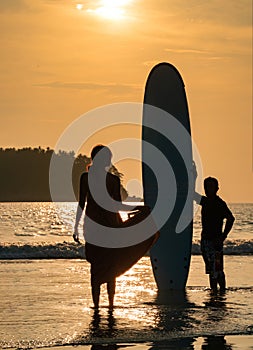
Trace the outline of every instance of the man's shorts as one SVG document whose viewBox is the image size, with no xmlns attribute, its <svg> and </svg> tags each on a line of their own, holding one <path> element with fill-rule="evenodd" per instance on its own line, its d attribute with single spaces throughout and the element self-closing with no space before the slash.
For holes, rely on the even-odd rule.
<svg viewBox="0 0 253 350">
<path fill-rule="evenodd" d="M 202 254 L 205 264 L 205 266 L 206 274 L 210 274 L 214 276 L 215 277 L 216 276 L 218 272 L 223 271 L 223 265 L 224 267 L 223 258 L 223 251 L 222 249 L 218 251 L 215 249 L 215 245 L 213 241 L 204 239 L 202 239 L 201 242 L 201 248 Z"/>
</svg>

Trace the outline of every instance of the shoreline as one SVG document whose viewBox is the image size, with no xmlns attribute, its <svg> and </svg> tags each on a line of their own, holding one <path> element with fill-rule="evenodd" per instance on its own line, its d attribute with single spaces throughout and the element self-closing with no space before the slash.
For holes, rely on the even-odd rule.
<svg viewBox="0 0 253 350">
<path fill-rule="evenodd" d="M 47 347 L 40 347 L 37 349 L 44 350 L 50 349 L 59 350 L 78 350 L 78 348 L 85 350 L 104 350 L 102 349 L 111 350 L 121 349 L 128 350 L 150 350 L 154 349 L 159 350 L 164 350 L 166 345 L 171 349 L 178 349 L 184 347 L 185 350 L 189 349 L 194 350 L 200 349 L 200 347 L 206 346 L 204 347 L 214 346 L 218 349 L 228 349 L 229 346 L 231 350 L 241 349 L 239 350 L 248 350 L 253 349 L 253 334 L 219 334 L 215 335 L 202 335 L 191 337 L 184 337 L 172 338 L 168 340 L 150 341 L 139 341 L 115 342 L 96 342 L 88 344 L 79 343 L 71 344 L 54 345 Z M 8 349 L 12 350 L 15 348 L 10 348 Z"/>
<path fill-rule="evenodd" d="M 39 242 L 28 243 L 24 242 L 18 242 L 8 243 L 0 242 L 0 261 L 7 260 L 27 260 L 50 259 L 85 259 L 85 243 L 77 244 L 71 241 L 56 242 L 52 243 L 44 241 Z M 253 242 L 249 240 L 233 241 L 228 240 L 224 246 L 224 256 L 253 256 Z M 193 256 L 201 256 L 200 242 L 193 242 L 191 254 Z M 148 252 L 145 256 L 149 256 Z"/>
</svg>

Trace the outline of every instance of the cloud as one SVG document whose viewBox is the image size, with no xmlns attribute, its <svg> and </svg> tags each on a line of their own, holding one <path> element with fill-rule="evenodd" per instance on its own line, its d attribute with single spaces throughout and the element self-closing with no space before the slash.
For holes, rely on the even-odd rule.
<svg viewBox="0 0 253 350">
<path fill-rule="evenodd" d="M 159 26 L 173 23 L 177 24 L 182 20 L 182 29 L 187 26 L 195 24 L 204 25 L 209 25 L 225 27 L 252 27 L 252 0 L 208 0 L 159 0 L 155 1 L 147 0 L 140 0 L 143 4 L 144 9 L 141 14 L 145 11 L 145 14 L 159 21 L 154 24 Z"/>
<path fill-rule="evenodd" d="M 185 54 L 197 54 L 206 55 L 211 53 L 209 51 L 193 49 L 172 49 L 166 48 L 165 50 L 166 52 L 170 52 L 183 54 L 187 53 Z"/>
<path fill-rule="evenodd" d="M 19 12 L 27 10 L 29 8 L 30 8 L 26 1 L 24 0 L 1 0 L 0 3 L 0 12 Z"/>
<path fill-rule="evenodd" d="M 231 58 L 228 54 L 226 55 L 219 55 L 219 53 L 214 51 L 203 50 L 193 49 L 184 48 L 180 49 L 170 49 L 166 48 L 165 51 L 168 52 L 172 53 L 179 54 L 193 55 L 195 60 L 197 56 L 199 59 L 212 60 L 227 60 Z"/>
<path fill-rule="evenodd" d="M 72 89 L 90 90 L 95 91 L 106 91 L 110 93 L 114 93 L 121 94 L 131 93 L 136 90 L 141 89 L 141 86 L 136 84 L 127 84 L 107 83 L 103 83 L 81 82 L 65 82 L 53 81 L 55 82 L 51 82 L 43 84 L 37 84 L 34 86 L 43 87 L 55 88 Z"/>
<path fill-rule="evenodd" d="M 195 7 L 194 10 L 195 14 L 201 19 L 215 24 L 216 23 L 224 26 L 229 25 L 227 26 L 237 27 L 252 26 L 252 1 L 246 0 L 228 0 L 224 1 L 216 0 L 211 1 L 200 2 L 199 11 Z"/>
</svg>

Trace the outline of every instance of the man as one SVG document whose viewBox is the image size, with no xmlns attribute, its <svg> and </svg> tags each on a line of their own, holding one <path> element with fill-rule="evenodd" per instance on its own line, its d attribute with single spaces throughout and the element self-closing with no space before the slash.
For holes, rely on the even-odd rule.
<svg viewBox="0 0 253 350">
<path fill-rule="evenodd" d="M 202 196 L 195 192 L 195 201 L 202 206 L 201 215 L 202 222 L 201 245 L 201 249 L 206 269 L 206 274 L 209 274 L 210 287 L 213 292 L 217 292 L 217 287 L 219 284 L 220 292 L 225 292 L 226 284 L 225 274 L 223 268 L 223 243 L 232 228 L 235 218 L 227 205 L 217 194 L 219 187 L 217 178 L 209 177 L 204 180 L 204 188 L 206 196 Z M 224 220 L 226 220 L 225 225 L 223 230 Z"/>
</svg>

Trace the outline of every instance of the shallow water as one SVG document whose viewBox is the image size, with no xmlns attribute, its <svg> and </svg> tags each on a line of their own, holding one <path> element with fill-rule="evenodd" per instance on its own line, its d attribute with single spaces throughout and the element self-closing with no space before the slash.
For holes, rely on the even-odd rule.
<svg viewBox="0 0 253 350">
<path fill-rule="evenodd" d="M 89 264 L 84 260 L 5 260 L 0 263 L 2 282 L 0 288 L 0 307 L 1 311 L 0 332 L 0 348 L 28 348 L 55 346 L 99 344 L 123 344 L 144 342 L 147 349 L 194 349 L 197 337 L 206 336 L 211 337 L 221 335 L 242 334 L 247 335 L 252 334 L 253 326 L 252 274 L 253 260 L 251 256 L 226 256 L 225 261 L 229 288 L 225 295 L 212 296 L 207 286 L 207 277 L 204 273 L 203 263 L 200 256 L 193 256 L 189 279 L 185 295 L 178 293 L 158 297 L 148 257 L 144 257 L 129 271 L 117 280 L 117 291 L 115 301 L 115 308 L 112 312 L 108 310 L 106 292 L 104 287 L 101 296 L 101 307 L 98 313 L 92 309 L 89 281 Z M 178 347 L 182 343 L 185 347 Z M 174 346 L 172 340 L 176 340 Z M 152 345 L 146 345 L 152 341 Z"/>
<path fill-rule="evenodd" d="M 101 294 L 101 307 L 98 314 L 92 308 L 89 281 L 89 265 L 84 259 L 53 259 L 82 256 L 82 248 L 72 243 L 73 225 L 77 203 L 0 203 L 0 270 L 1 274 L 0 295 L 0 348 L 9 348 L 20 349 L 52 347 L 56 350 L 73 350 L 77 347 L 83 350 L 101 350 L 130 349 L 134 350 L 205 349 L 252 349 L 253 337 L 253 302 L 252 298 L 253 286 L 252 282 L 253 258 L 251 254 L 253 245 L 252 236 L 252 204 L 235 204 L 230 206 L 236 217 L 235 225 L 224 250 L 230 255 L 225 255 L 225 267 L 228 289 L 225 295 L 212 296 L 208 288 L 208 279 L 204 272 L 204 266 L 201 256 L 193 255 L 186 293 L 176 293 L 158 297 L 148 256 L 144 257 L 129 271 L 117 280 L 117 289 L 114 312 L 109 312 L 105 287 Z M 194 220 L 194 248 L 199 250 L 200 218 L 199 211 Z M 198 254 L 195 249 L 192 254 Z"/>
<path fill-rule="evenodd" d="M 83 257 L 83 250 L 78 248 L 73 242 L 72 236 L 77 203 L 52 203 L 46 202 L 22 203 L 0 203 L 0 259 L 21 259 L 25 258 L 29 259 L 52 258 L 79 258 Z M 224 254 L 240 255 L 253 254 L 253 204 L 231 204 L 230 206 L 235 215 L 236 219 L 233 229 L 225 243 L 224 250 Z M 200 254 L 200 234 L 201 230 L 200 213 L 200 209 L 194 218 L 194 224 L 192 254 Z M 79 229 L 82 238 L 82 221 Z"/>
<path fill-rule="evenodd" d="M 36 242 L 54 242 L 72 237 L 77 203 L 71 202 L 54 203 L 46 202 L 12 202 L 0 203 L 0 242 L 8 242 L 12 243 L 17 242 L 29 243 Z M 229 240 L 244 240 L 248 241 L 253 239 L 253 203 L 243 203 L 241 204 L 230 204 L 229 206 L 235 216 L 236 220 L 234 224 L 233 229 L 229 236 Z M 200 211 L 198 206 L 195 214 L 194 221 L 193 241 L 196 242 L 200 239 L 201 225 Z M 82 224 L 80 224 L 80 234 L 82 231 Z"/>
</svg>

